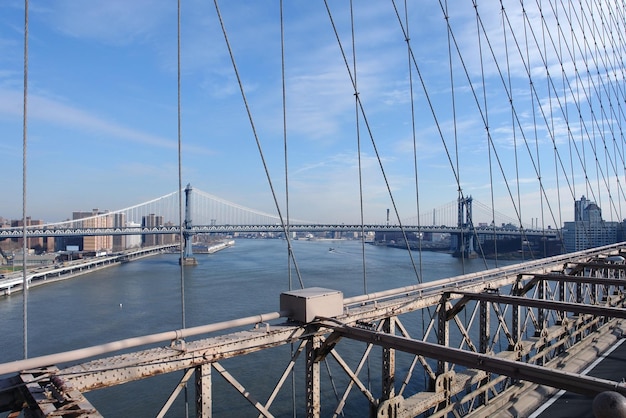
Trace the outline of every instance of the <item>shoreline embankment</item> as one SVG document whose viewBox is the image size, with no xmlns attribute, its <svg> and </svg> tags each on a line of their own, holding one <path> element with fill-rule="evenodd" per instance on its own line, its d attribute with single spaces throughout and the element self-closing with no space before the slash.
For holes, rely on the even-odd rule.
<svg viewBox="0 0 626 418">
<path fill-rule="evenodd" d="M 53 265 L 34 268 L 27 271 L 26 278 L 29 289 L 46 284 L 49 284 L 70 279 L 107 268 L 159 254 L 170 253 L 171 245 L 132 250 L 104 256 L 86 258 Z M 0 297 L 4 296 L 8 296 L 14 293 L 22 291 L 24 282 L 24 276 L 22 271 L 10 273 L 4 273 L 2 279 L 0 279 Z M 234 245 L 234 240 L 224 241 L 213 245 L 209 245 L 204 253 L 212 254 L 230 247 Z"/>
</svg>

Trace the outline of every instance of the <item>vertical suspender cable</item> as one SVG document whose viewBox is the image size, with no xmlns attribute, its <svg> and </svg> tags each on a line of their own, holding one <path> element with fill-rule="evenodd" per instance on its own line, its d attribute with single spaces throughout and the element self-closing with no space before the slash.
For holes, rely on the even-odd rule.
<svg viewBox="0 0 626 418">
<path fill-rule="evenodd" d="M 487 95 L 486 89 L 484 65 L 481 30 L 480 19 L 478 8 L 478 4 L 476 0 L 474 0 L 473 5 L 475 9 L 478 43 L 482 85 L 483 95 L 484 117 L 484 122 L 487 138 L 488 154 L 489 176 L 490 184 L 492 227 L 493 229 L 494 253 L 495 266 L 498 267 L 497 244 L 497 236 L 496 234 L 494 192 L 493 181 L 492 146 L 495 149 L 490 131 L 489 123 Z M 473 230 L 473 219 L 468 219 L 468 222 L 471 222 L 470 226 Z M 479 243 L 477 235 L 474 235 L 478 244 Z M 483 259 L 485 258 L 485 254 L 483 253 Z"/>
<path fill-rule="evenodd" d="M 580 133 L 580 143 L 582 150 L 583 170 L 585 174 L 585 194 L 589 197 L 591 186 L 587 177 L 587 158 L 585 154 L 585 144 L 584 135 L 585 131 L 583 129 L 584 119 L 581 112 L 579 120 L 581 126 Z M 583 42 L 584 51 L 581 51 L 583 61 L 585 65 L 587 83 L 587 87 L 586 91 L 583 83 L 583 94 L 588 95 L 587 91 L 591 89 L 590 85 L 591 75 L 589 71 L 587 44 L 587 42 Z M 585 26 L 581 24 L 580 28 L 582 31 L 582 37 L 584 40 L 587 35 L 585 32 Z M 585 11 L 583 10 L 583 6 L 581 2 L 579 2 L 580 6 L 580 12 L 581 16 L 585 16 Z M 589 102 L 589 109 L 591 112 L 591 102 Z M 588 234 L 585 230 L 585 234 L 588 235 Z"/>
<path fill-rule="evenodd" d="M 506 61 L 506 68 L 508 87 L 510 94 L 509 101 L 511 109 L 511 124 L 513 143 L 515 163 L 516 179 L 517 199 L 519 218 L 519 224 L 520 230 L 523 230 L 521 197 L 519 171 L 519 162 L 517 146 L 517 139 L 515 121 L 515 109 L 513 101 L 513 93 L 511 77 L 510 60 L 509 56 L 507 30 L 505 24 L 506 19 L 504 11 L 504 6 L 501 0 L 500 0 L 504 45 Z M 524 235 L 520 233 L 520 245 L 522 262 L 524 259 Z"/>
<path fill-rule="evenodd" d="M 559 59 L 561 70 L 561 76 L 563 88 L 564 114 L 565 122 L 568 127 L 570 122 L 568 106 L 568 101 L 566 91 L 566 77 L 563 59 L 563 52 L 562 43 L 568 44 L 567 43 L 563 36 L 563 32 L 559 30 L 558 35 Z M 560 181 L 559 171 L 557 166 L 558 160 L 557 150 L 555 144 L 554 149 L 555 175 L 557 192 L 558 214 L 558 221 L 557 228 L 563 225 L 561 204 Z M 560 26 L 558 11 L 558 3 L 555 12 L 555 19 Z"/>
<path fill-rule="evenodd" d="M 448 4 L 446 0 L 444 2 L 444 16 L 446 21 L 449 69 L 450 73 L 451 98 L 454 141 L 455 147 L 455 165 L 457 174 L 460 180 L 459 154 L 458 147 L 458 137 L 456 115 L 456 98 L 454 80 L 452 57 L 451 31 L 452 31 L 449 21 Z M 458 201 L 463 197 L 463 193 L 460 182 L 459 180 L 457 183 L 457 207 L 458 205 Z M 462 273 L 465 274 L 465 257 L 461 257 L 462 269 Z M 462 243 L 463 237 L 463 231 L 461 230 L 459 237 Z"/>
<path fill-rule="evenodd" d="M 419 272 L 419 276 L 423 277 L 422 240 L 420 212 L 420 204 L 419 183 L 417 153 L 417 144 L 415 122 L 415 104 L 413 80 L 413 72 L 411 62 L 411 46 L 409 22 L 408 4 L 407 0 L 404 1 L 405 23 L 406 29 L 405 38 L 407 49 L 407 59 L 409 82 L 409 90 L 411 106 L 411 126 L 413 149 L 414 176 L 415 180 L 416 205 L 418 234 L 418 255 L 419 259 L 418 264 Z M 422 333 L 421 337 L 424 338 L 426 333 L 425 330 L 426 328 L 424 310 L 420 310 L 421 327 Z M 409 369 L 411 373 L 418 360 L 417 355 L 413 360 Z M 425 388 L 427 383 L 427 375 L 424 371 L 424 382 Z M 427 311 L 432 319 L 432 314 L 429 307 Z M 452 66 L 450 61 L 451 80 L 452 78 Z M 410 251 L 410 245 L 407 241 L 408 250 Z M 458 152 L 457 154 L 457 170 L 458 168 Z M 456 122 L 454 122 L 455 131 L 456 133 Z M 453 110 L 454 108 L 454 99 L 453 101 Z M 433 225 L 435 224 L 433 219 Z"/>
<path fill-rule="evenodd" d="M 373 150 L 379 165 L 381 175 L 383 179 L 399 226 L 405 242 L 408 241 L 405 229 L 401 220 L 399 213 L 386 172 L 385 172 L 381 157 L 376 144 L 371 127 L 366 116 L 363 104 L 358 94 L 351 69 L 347 59 L 346 54 L 344 49 L 327 0 L 324 0 L 325 7 L 332 27 L 347 71 L 349 76 L 358 105 L 359 111 L 363 118 L 364 124 L 370 138 Z M 411 251 L 407 251 L 418 282 L 422 281 L 414 261 Z M 392 0 L 397 18 L 401 21 L 395 2 Z"/>
<path fill-rule="evenodd" d="M 281 54 L 281 72 L 282 94 L 283 131 L 284 153 L 285 185 L 285 206 L 286 210 L 285 229 L 286 234 L 290 233 L 289 197 L 288 166 L 288 152 L 287 129 L 286 104 L 285 64 L 284 33 L 283 0 L 280 0 L 279 4 L 280 10 L 280 32 Z M 291 246 L 288 246 L 287 260 L 288 282 L 288 289 L 292 291 L 292 275 L 291 270 L 292 250 Z"/>
<path fill-rule="evenodd" d="M 532 77 L 530 72 L 528 72 L 529 84 L 531 100 L 531 104 L 533 125 L 535 144 L 539 143 L 538 142 L 537 121 L 535 107 L 535 99 L 533 82 Z M 526 11 L 523 0 L 521 2 L 522 12 L 524 15 L 524 43 L 525 47 L 527 68 L 531 68 L 531 65 L 529 49 L 528 33 L 527 26 L 528 20 L 526 16 Z M 537 154 L 536 170 L 536 174 L 538 179 L 539 187 L 539 192 L 541 196 L 542 187 L 541 186 L 541 171 L 540 164 Z M 532 153 L 531 155 L 530 150 L 528 147 L 529 154 L 532 159 Z"/>
<path fill-rule="evenodd" d="M 356 56 L 354 21 L 353 2 L 354 1 L 350 0 L 350 15 L 351 27 L 352 49 L 352 65 L 354 76 L 355 116 L 355 121 L 357 145 L 358 173 L 359 187 L 360 220 L 361 234 L 361 247 L 362 261 L 363 283 L 363 290 L 364 294 L 367 294 L 367 276 L 365 252 L 364 210 L 363 195 L 363 187 L 361 149 L 360 127 L 359 104 L 357 77 Z M 368 368 L 368 375 L 369 373 L 369 366 Z"/>
<path fill-rule="evenodd" d="M 545 66 L 548 95 L 548 103 L 550 115 L 550 128 L 553 136 L 555 135 L 554 118 L 554 110 L 552 104 L 552 90 L 550 87 L 552 82 L 548 63 L 549 61 L 546 43 L 546 24 L 541 0 L 539 0 L 538 5 L 541 18 L 542 40 L 543 46 L 544 64 Z M 539 173 L 540 191 L 543 186 L 541 174 L 541 163 L 538 143 L 536 140 L 537 164 Z M 545 218 L 543 206 L 544 204 L 543 194 L 540 194 L 541 228 L 545 232 Z M 553 141 L 555 153 L 556 153 L 556 143 Z M 545 246 L 546 241 L 544 238 L 543 242 Z M 545 247 L 544 248 L 544 257 L 545 255 Z"/>
<path fill-rule="evenodd" d="M 416 132 L 414 91 L 413 80 L 413 73 L 411 63 L 411 48 L 408 9 L 408 5 L 407 0 L 405 0 L 404 5 L 405 17 L 406 35 L 405 40 L 407 44 L 407 58 L 409 82 L 409 89 L 411 108 L 411 131 L 413 146 L 413 159 L 416 201 L 416 206 L 418 234 L 418 260 L 419 276 L 423 278 L 422 241 L 422 237 L 420 213 L 420 205 L 419 182 L 418 170 L 417 151 L 417 145 Z M 407 241 L 407 245 L 411 251 L 409 244 Z"/>
<path fill-rule="evenodd" d="M 23 188 L 22 193 L 23 203 L 22 207 L 23 239 L 22 252 L 23 250 L 23 266 L 22 270 L 23 282 L 23 354 L 25 359 L 28 358 L 28 291 L 27 268 L 27 228 L 26 207 L 27 201 L 26 197 L 27 185 L 27 105 L 28 79 L 28 19 L 29 1 L 25 0 L 24 40 L 24 68 L 23 91 Z"/>
<path fill-rule="evenodd" d="M 361 251 L 362 261 L 363 283 L 363 293 L 367 295 L 367 276 L 365 250 L 364 212 L 363 193 L 362 163 L 361 154 L 360 122 L 359 107 L 359 96 L 357 80 L 356 52 L 355 37 L 354 12 L 353 1 L 350 0 L 350 12 L 352 59 L 353 79 L 353 83 L 355 102 L 355 122 L 357 145 L 358 173 L 359 187 L 360 222 L 361 232 Z M 371 373 L 369 357 L 367 358 L 367 377 L 368 387 L 371 388 Z"/>
<path fill-rule="evenodd" d="M 183 234 L 182 185 L 182 157 L 181 122 L 181 36 L 180 32 L 181 6 L 181 0 L 178 0 L 177 15 L 177 103 L 177 128 L 178 136 L 177 140 L 178 146 L 178 189 L 179 233 L 180 275 L 181 301 L 181 321 L 183 330 L 186 324 L 185 313 L 184 271 L 184 238 Z"/>
<path fill-rule="evenodd" d="M 574 155 L 572 147 L 574 139 L 572 135 L 568 135 L 568 146 L 570 157 L 570 167 L 572 182 L 573 197 L 572 204 L 575 199 L 576 195 L 575 187 L 574 174 Z M 575 35 L 571 17 L 572 13 L 572 5 L 573 4 L 569 3 L 568 8 L 569 10 L 568 17 L 571 39 L 569 44 L 574 45 Z M 579 94 L 579 83 L 576 83 L 576 97 L 572 99 L 580 101 Z M 572 61 L 576 63 L 576 49 L 572 47 Z"/>
<path fill-rule="evenodd" d="M 177 146 L 178 168 L 178 201 L 179 223 L 179 255 L 181 302 L 181 326 L 183 330 L 186 326 L 185 307 L 184 252 L 183 217 L 182 196 L 182 146 L 181 123 L 181 0 L 178 0 L 177 5 Z M 185 415 L 187 418 L 189 414 L 187 385 L 184 386 L 184 393 Z"/>
<path fill-rule="evenodd" d="M 600 192 L 600 164 L 597 151 L 597 135 L 603 135 L 604 133 L 599 128 L 596 135 L 596 124 L 592 122 L 592 133 L 590 143 L 595 164 L 595 172 L 597 192 L 598 194 L 596 203 L 602 208 L 602 195 Z M 589 24 L 591 35 L 591 40 L 593 41 L 594 49 L 590 51 L 590 52 L 597 75 L 599 76 L 598 67 L 598 57 L 597 59 L 598 49 L 596 39 L 595 25 L 593 25 L 594 13 L 593 5 L 588 3 L 587 6 L 590 15 Z M 602 103 L 601 94 L 598 94 L 596 98 L 600 104 L 600 109 L 602 109 Z M 591 114 L 592 118 L 595 118 L 595 111 L 591 107 Z M 590 80 L 593 81 L 591 73 L 589 73 Z"/>
<path fill-rule="evenodd" d="M 280 32 L 281 54 L 281 72 L 282 94 L 283 130 L 284 154 L 285 182 L 285 205 L 286 209 L 285 234 L 289 236 L 290 230 L 289 199 L 288 164 L 287 118 L 286 113 L 286 94 L 285 71 L 284 25 L 284 19 L 283 10 L 284 12 L 283 0 L 280 0 L 279 4 L 280 12 Z M 297 414 L 296 401 L 296 384 L 295 375 L 292 370 L 291 375 L 291 388 L 292 416 L 296 418 Z M 287 262 L 288 284 L 288 289 L 292 291 L 292 280 L 291 263 L 293 255 L 292 248 L 289 244 L 287 247 Z M 295 353 L 293 341 L 290 345 L 291 354 L 290 357 L 293 358 Z"/>
<path fill-rule="evenodd" d="M 222 17 L 219 5 L 218 0 L 214 0 L 214 4 L 224 39 L 238 84 L 246 112 L 257 148 L 265 173 L 266 177 L 280 222 L 282 228 L 291 254 L 295 269 L 301 288 L 304 288 L 303 280 L 296 260 L 292 250 L 292 241 L 288 233 L 283 215 L 279 205 L 267 163 L 263 151 L 261 144 L 248 102 L 243 85 L 243 82 L 239 73 L 234 56 Z"/>
</svg>

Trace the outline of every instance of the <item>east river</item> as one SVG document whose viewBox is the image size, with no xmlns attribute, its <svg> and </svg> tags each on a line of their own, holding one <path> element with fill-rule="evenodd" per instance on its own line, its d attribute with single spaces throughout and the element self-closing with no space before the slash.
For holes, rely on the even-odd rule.
<svg viewBox="0 0 626 418">
<path fill-rule="evenodd" d="M 163 254 L 105 269 L 64 281 L 31 289 L 28 298 L 28 355 L 32 357 L 86 347 L 131 337 L 178 329 L 181 325 L 180 269 L 177 254 Z M 198 254 L 198 266 L 185 267 L 185 314 L 187 327 L 211 323 L 279 310 L 279 294 L 289 288 L 286 241 L 241 239 L 232 247 L 214 254 Z M 365 286 L 371 292 L 416 284 L 417 278 L 406 250 L 365 245 L 365 285 L 364 281 L 362 247 L 360 241 L 293 241 L 293 248 L 305 287 L 318 286 L 342 291 L 346 297 L 362 294 Z M 89 393 L 87 397 L 105 417 L 154 417 L 180 379 L 181 374 L 171 374 Z M 0 363 L 21 359 L 23 351 L 22 293 L 0 298 L 0 317 L 3 324 L 0 338 Z M 281 361 L 272 356 L 240 361 L 234 368 L 235 377 L 270 389 L 288 361 L 289 350 L 276 351 Z M 460 261 L 445 253 L 423 252 L 421 258 L 423 282 L 485 269 L 485 262 L 481 259 Z M 214 416 L 258 416 L 253 410 L 224 384 L 222 379 L 215 373 L 213 379 L 216 391 L 225 391 L 224 400 L 216 393 L 214 403 Z M 290 387 L 285 387 L 281 407 L 276 407 L 278 416 L 291 416 Z M 183 395 L 167 416 L 185 416 Z M 297 276 L 292 272 L 292 289 L 301 288 Z M 414 251 L 413 256 L 419 271 L 420 255 Z M 193 398 L 190 394 L 190 416 L 194 415 Z M 345 416 L 361 416 L 361 411 L 348 412 Z M 493 261 L 488 261 L 489 267 L 495 266 Z M 263 396 L 257 395 L 263 403 Z"/>
</svg>

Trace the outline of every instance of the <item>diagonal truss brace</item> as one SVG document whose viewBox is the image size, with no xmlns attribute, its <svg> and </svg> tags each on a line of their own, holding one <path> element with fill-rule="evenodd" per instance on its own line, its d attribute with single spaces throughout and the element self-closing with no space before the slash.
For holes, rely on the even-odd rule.
<svg viewBox="0 0 626 418">
<path fill-rule="evenodd" d="M 252 395 L 246 390 L 244 386 L 239 383 L 223 366 L 217 362 L 213 362 L 212 365 L 215 370 L 235 389 L 253 406 L 265 417 L 274 417 L 262 404 L 252 397 Z"/>
<path fill-rule="evenodd" d="M 180 393 L 187 385 L 187 383 L 196 370 L 191 368 L 187 370 L 182 378 L 170 395 L 166 402 L 157 415 L 157 418 L 163 418 L 169 410 L 172 405 L 177 397 Z"/>
</svg>

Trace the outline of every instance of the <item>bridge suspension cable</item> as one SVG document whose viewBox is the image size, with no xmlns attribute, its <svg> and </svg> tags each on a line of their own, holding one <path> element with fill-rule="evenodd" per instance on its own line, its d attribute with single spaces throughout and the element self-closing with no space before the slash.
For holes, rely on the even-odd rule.
<svg viewBox="0 0 626 418">
<path fill-rule="evenodd" d="M 28 48 L 29 34 L 28 30 L 29 26 L 29 1 L 25 0 L 24 21 L 24 54 L 23 81 L 24 85 L 23 92 L 23 169 L 22 178 L 23 176 L 22 198 L 22 229 L 23 235 L 25 238 L 27 231 L 27 154 L 28 136 L 27 132 L 28 124 Z M 22 273 L 23 299 L 23 355 L 25 359 L 28 358 L 28 288 L 27 271 L 25 267 Z M 23 266 L 26 266 L 27 260 L 27 240 L 23 238 L 22 250 Z"/>
<path fill-rule="evenodd" d="M 259 137 L 257 133 L 255 125 L 243 85 L 230 44 L 227 34 L 226 28 L 220 12 L 218 1 L 214 0 L 214 3 L 220 25 L 229 54 L 232 66 L 237 80 L 252 132 L 256 143 L 257 149 L 263 165 L 266 177 L 280 222 L 285 232 L 285 237 L 289 247 L 291 247 L 291 238 L 289 235 L 287 225 L 282 215 L 273 184 L 265 158 Z M 291 254 L 301 287 L 304 288 L 303 280 L 298 268 L 295 255 Z"/>
<path fill-rule="evenodd" d="M 382 159 L 375 141 L 372 129 L 370 125 L 361 99 L 357 88 L 355 75 L 351 69 L 337 28 L 335 24 L 331 10 L 328 4 L 327 0 L 324 0 L 325 7 L 336 39 L 339 47 L 342 60 L 347 71 L 348 75 L 358 107 L 359 113 L 362 117 L 371 142 L 374 154 L 375 154 L 379 169 L 385 184 L 386 189 L 398 223 L 401 229 L 404 241 L 408 243 L 408 238 L 402 224 L 398 208 L 396 204 L 384 166 Z M 408 249 L 408 254 L 418 282 L 422 282 L 410 249 Z"/>
<path fill-rule="evenodd" d="M 450 73 L 451 109 L 438 103 L 439 85 L 423 71 L 428 60 L 411 41 L 409 30 L 410 14 L 405 0 L 403 17 L 394 0 L 391 5 L 407 47 L 411 132 L 413 152 L 416 218 L 418 237 L 429 214 L 420 214 L 420 183 L 416 126 L 418 100 L 429 110 L 434 133 L 443 148 L 457 194 L 457 201 L 440 207 L 440 211 L 458 219 L 457 230 L 446 229 L 448 233 L 473 236 L 481 254 L 478 219 L 484 216 L 496 242 L 499 222 L 519 227 L 521 243 L 551 222 L 558 231 L 563 223 L 563 207 L 574 202 L 582 189 L 599 205 L 607 204 L 610 219 L 623 219 L 622 200 L 626 200 L 622 179 L 626 174 L 623 125 L 626 118 L 625 16 L 623 3 L 589 1 L 576 3 L 559 0 L 538 0 L 534 2 L 499 0 L 499 7 L 483 7 L 484 2 L 473 0 L 464 16 L 449 9 L 448 0 L 438 1 L 445 23 L 448 69 Z M 256 145 L 278 215 L 247 208 L 198 190 L 193 216 L 196 225 L 278 225 L 287 241 L 289 263 L 293 262 L 300 285 L 305 287 L 291 244 L 291 234 L 297 221 L 290 218 L 283 5 L 280 1 L 281 63 L 286 209 L 283 217 L 260 140 L 218 3 L 213 1 Z M 410 227 L 397 201 L 390 172 L 366 103 L 367 83 L 361 83 L 361 67 L 357 68 L 356 23 L 352 0 L 350 4 L 350 35 L 352 54 L 350 61 L 336 17 L 326 0 L 324 4 L 347 72 L 354 101 L 358 167 L 360 225 L 363 267 L 363 288 L 367 292 L 367 280 L 364 237 L 365 228 L 361 130 L 367 131 L 384 185 L 418 282 L 423 280 L 420 255 L 419 272 L 412 254 L 407 233 Z M 42 227 L 107 227 L 99 221 L 130 225 L 154 218 L 155 227 L 172 226 L 183 242 L 182 193 L 182 156 L 180 23 L 182 3 L 178 1 L 178 191 L 150 201 L 112 212 L 95 210 L 80 214 L 79 219 L 49 224 Z M 23 155 L 23 258 L 26 267 L 27 224 L 26 219 L 28 31 L 28 0 L 25 0 Z M 24 357 L 28 357 L 27 316 L 28 287 L 24 268 Z M 521 330 L 529 329 L 532 321 L 537 331 L 545 331 L 543 319 L 534 319 L 534 311 L 528 309 Z M 472 202 L 471 191 L 488 190 L 489 206 L 474 200 L 476 212 L 467 207 Z M 530 205 L 538 205 L 540 218 L 529 226 L 523 219 Z M 476 149 L 465 150 L 462 135 L 482 138 Z M 182 327 L 185 328 L 184 271 L 180 266 Z M 540 306 L 545 306 L 556 297 L 552 289 L 542 289 Z M 487 175 L 475 181 L 473 171 L 483 160 Z M 486 352 L 502 340 L 495 334 L 479 351 Z M 423 97 L 414 97 L 413 73 L 419 78 Z M 475 131 L 461 132 L 462 123 L 479 125 Z M 532 183 L 533 192 L 521 192 L 525 182 Z M 435 373 L 424 363 L 425 375 Z M 464 333 L 461 344 L 471 344 Z M 506 114 L 506 119 L 498 120 L 497 114 Z M 513 147 L 513 160 L 506 159 Z M 474 158 L 461 158 L 471 151 Z M 514 213 L 514 217 L 503 215 L 507 210 Z M 377 331 L 386 325 L 380 320 Z M 433 227 L 437 212 L 432 212 Z M 440 309 L 448 309 L 445 300 Z M 435 337 L 443 341 L 443 332 Z"/>
</svg>

